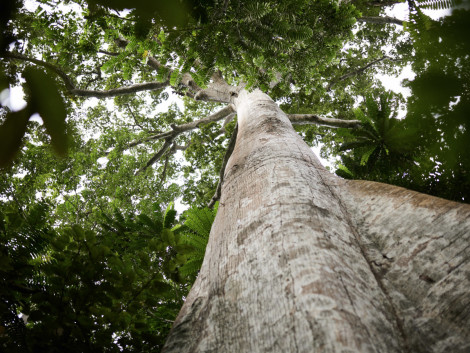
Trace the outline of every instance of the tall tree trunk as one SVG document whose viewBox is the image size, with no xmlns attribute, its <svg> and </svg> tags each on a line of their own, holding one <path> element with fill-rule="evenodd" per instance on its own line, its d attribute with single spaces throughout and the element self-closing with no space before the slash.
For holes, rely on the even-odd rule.
<svg viewBox="0 0 470 353">
<path fill-rule="evenodd" d="M 201 271 L 170 333 L 163 352 L 469 352 L 470 293 L 469 259 L 470 253 L 470 207 L 382 184 L 367 182 L 347 182 L 328 173 L 293 129 L 287 117 L 269 97 L 259 91 L 249 93 L 243 90 L 235 100 L 239 126 L 237 143 L 226 169 L 219 209 L 212 231 Z"/>
</svg>

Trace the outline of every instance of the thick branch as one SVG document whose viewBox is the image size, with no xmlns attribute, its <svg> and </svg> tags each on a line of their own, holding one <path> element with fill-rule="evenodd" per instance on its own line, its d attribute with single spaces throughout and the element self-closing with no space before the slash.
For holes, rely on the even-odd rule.
<svg viewBox="0 0 470 353">
<path fill-rule="evenodd" d="M 230 103 L 233 96 L 236 95 L 239 89 L 228 84 L 224 80 L 220 71 L 216 71 L 212 76 L 213 81 L 208 88 L 204 89 L 198 86 L 189 72 L 184 73 L 180 82 L 190 90 L 186 94 L 196 100 L 210 101 L 224 103 Z M 154 56 L 149 56 L 147 60 L 147 65 L 158 71 L 160 69 L 164 67 Z M 119 48 L 127 48 L 128 40 L 122 37 L 115 39 L 115 42 Z M 170 74 L 173 70 L 169 70 Z"/>
<path fill-rule="evenodd" d="M 195 129 L 202 125 L 212 122 L 215 122 L 223 119 L 227 116 L 235 111 L 235 110 L 232 104 L 230 104 L 225 107 L 217 112 L 205 118 L 189 123 L 173 127 L 173 128 L 178 134 Z"/>
<path fill-rule="evenodd" d="M 179 151 L 184 151 L 188 149 L 190 145 L 191 144 L 183 145 L 179 145 L 175 143 L 174 145 L 173 143 L 172 150 L 174 151 L 181 150 Z"/>
<path fill-rule="evenodd" d="M 163 67 L 164 67 L 156 58 L 152 56 L 148 56 L 147 65 L 153 68 L 158 71 L 160 69 Z"/>
<path fill-rule="evenodd" d="M 215 204 L 220 198 L 221 194 L 221 189 L 224 179 L 224 175 L 226 166 L 235 146 L 238 130 L 238 125 L 237 123 L 233 132 L 227 148 L 219 174 L 219 179 L 215 194 L 213 196 L 207 206 L 207 207 L 212 208 Z"/>
<path fill-rule="evenodd" d="M 339 82 L 347 79 L 356 75 L 362 74 L 365 71 L 374 65 L 381 62 L 385 60 L 388 60 L 395 61 L 395 59 L 389 57 L 384 55 L 384 56 L 371 62 L 368 64 L 358 69 L 348 73 L 338 78 L 333 80 L 327 87 L 327 91 L 331 90 L 331 88 Z"/>
<path fill-rule="evenodd" d="M 345 120 L 329 118 L 321 117 L 317 115 L 311 114 L 289 114 L 288 117 L 293 124 L 299 125 L 310 124 L 314 124 L 331 127 L 338 128 L 357 128 L 361 126 L 361 121 L 357 120 Z"/>
<path fill-rule="evenodd" d="M 202 88 L 198 86 L 192 77 L 189 73 L 184 73 L 182 78 L 181 83 L 192 90 L 193 92 L 197 93 L 203 90 L 202 89 Z"/>
<path fill-rule="evenodd" d="M 241 85 L 237 87 L 231 85 L 227 83 L 223 77 L 221 72 L 218 70 L 211 76 L 212 82 L 208 86 L 208 87 L 204 89 L 198 87 L 192 91 L 197 91 L 193 98 L 196 100 L 200 100 L 216 102 L 225 103 L 230 103 L 234 100 L 232 99 L 237 96 L 239 91 L 245 86 Z M 187 86 L 190 86 L 192 78 L 186 82 L 184 80 L 181 82 Z"/>
<path fill-rule="evenodd" d="M 102 98 L 135 93 L 143 91 L 161 89 L 167 86 L 169 82 L 156 82 L 140 83 L 129 86 L 106 90 L 89 90 L 76 88 L 71 78 L 60 68 L 54 65 L 38 59 L 31 58 L 21 54 L 15 53 L 4 53 L 4 57 L 8 59 L 16 59 L 31 62 L 39 66 L 49 69 L 58 75 L 64 82 L 65 86 L 69 93 L 77 96 Z"/>
<path fill-rule="evenodd" d="M 357 19 L 358 22 L 362 22 L 378 24 L 395 24 L 403 26 L 404 21 L 393 17 L 385 16 L 366 16 Z"/>
<path fill-rule="evenodd" d="M 163 67 L 164 67 L 156 58 L 152 56 L 148 56 L 147 59 L 147 65 L 158 71 L 160 69 Z M 125 49 L 129 42 L 128 40 L 122 37 L 119 38 L 115 40 L 115 42 L 118 47 L 122 49 Z"/>
<path fill-rule="evenodd" d="M 199 90 L 194 97 L 195 100 L 199 100 L 216 102 L 225 103 L 230 103 L 233 97 L 236 97 L 240 88 L 232 86 L 227 84 L 223 85 L 216 83 L 209 85 L 209 88 Z"/>
</svg>

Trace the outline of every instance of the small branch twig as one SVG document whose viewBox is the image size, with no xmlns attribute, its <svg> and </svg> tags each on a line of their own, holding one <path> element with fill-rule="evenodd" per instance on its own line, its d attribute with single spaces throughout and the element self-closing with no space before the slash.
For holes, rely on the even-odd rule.
<svg viewBox="0 0 470 353">
<path fill-rule="evenodd" d="M 336 128 L 357 128 L 362 125 L 361 121 L 357 120 L 344 120 L 331 118 L 321 117 L 317 115 L 311 114 L 289 114 L 288 117 L 292 124 L 301 125 L 311 124 L 315 124 L 325 126 Z"/>
<path fill-rule="evenodd" d="M 330 91 L 332 87 L 341 81 L 345 80 L 356 75 L 362 74 L 365 71 L 372 66 L 376 64 L 385 60 L 398 61 L 398 60 L 384 55 L 384 56 L 371 62 L 368 64 L 358 69 L 348 73 L 338 78 L 333 80 L 327 87 L 327 91 Z"/>
<path fill-rule="evenodd" d="M 236 142 L 238 130 L 238 125 L 237 123 L 230 139 L 229 144 L 227 148 L 219 174 L 219 179 L 216 190 L 215 194 L 213 196 L 207 206 L 209 208 L 213 208 L 216 202 L 220 199 L 221 193 L 221 189 L 224 179 L 224 175 L 226 166 L 231 155 L 234 149 Z"/>
<path fill-rule="evenodd" d="M 111 52 L 104 50 L 98 50 L 97 53 L 106 54 L 104 55 L 113 56 L 118 56 L 119 54 L 120 53 Z"/>
<path fill-rule="evenodd" d="M 385 16 L 367 16 L 363 17 L 357 18 L 357 21 L 360 22 L 370 23 L 379 24 L 396 24 L 402 26 L 404 21 L 393 17 Z"/>
<path fill-rule="evenodd" d="M 84 97 L 94 97 L 103 98 L 129 94 L 150 90 L 156 90 L 164 88 L 169 85 L 169 81 L 161 82 L 156 82 L 140 83 L 129 86 L 106 90 L 89 90 L 76 88 L 72 79 L 60 68 L 54 65 L 38 59 L 28 57 L 18 53 L 4 53 L 2 57 L 9 59 L 16 59 L 31 62 L 39 66 L 49 69 L 58 75 L 63 81 L 68 92 L 74 95 Z"/>
<path fill-rule="evenodd" d="M 141 173 L 158 161 L 168 149 L 172 144 L 172 138 L 167 138 L 164 144 L 160 150 L 147 162 L 145 166 L 142 167 L 134 174 L 137 175 Z"/>
</svg>

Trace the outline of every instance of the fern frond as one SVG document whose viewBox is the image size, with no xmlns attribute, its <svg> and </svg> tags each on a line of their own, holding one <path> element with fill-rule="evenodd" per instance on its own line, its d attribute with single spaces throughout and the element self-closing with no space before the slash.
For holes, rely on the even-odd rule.
<svg viewBox="0 0 470 353">
<path fill-rule="evenodd" d="M 208 238 L 215 216 L 213 211 L 207 208 L 200 209 L 192 208 L 186 212 L 186 220 L 184 224 L 187 227 L 197 234 L 201 236 L 207 236 Z"/>
<path fill-rule="evenodd" d="M 170 229 L 174 223 L 176 219 L 176 216 L 177 212 L 174 208 L 174 202 L 170 202 L 168 205 L 164 215 L 164 219 L 163 222 L 164 228 Z"/>
<path fill-rule="evenodd" d="M 265 2 L 249 1 L 244 7 L 244 11 L 246 14 L 246 18 L 252 21 L 258 20 L 264 17 L 269 13 L 272 11 L 271 7 L 269 3 Z"/>
<path fill-rule="evenodd" d="M 180 239 L 182 243 L 190 246 L 191 248 L 191 253 L 187 253 L 192 256 L 195 254 L 200 254 L 204 255 L 206 246 L 207 246 L 208 238 L 199 236 L 193 233 L 183 233 Z"/>
<path fill-rule="evenodd" d="M 342 164 L 338 164 L 338 170 L 336 172 L 337 175 L 339 171 L 342 171 L 348 177 L 353 178 L 354 176 L 352 172 L 345 166 Z"/>
<path fill-rule="evenodd" d="M 203 259 L 204 258 L 196 258 L 198 259 L 193 259 L 188 261 L 182 266 L 178 269 L 181 275 L 184 276 L 189 276 L 195 274 L 197 274 L 202 265 Z"/>
<path fill-rule="evenodd" d="M 368 148 L 364 154 L 363 152 L 360 163 L 361 166 L 365 166 L 367 163 L 371 155 L 376 149 L 378 147 L 374 146 L 371 146 L 369 149 Z"/>
<path fill-rule="evenodd" d="M 420 8 L 424 9 L 437 10 L 441 10 L 450 9 L 456 6 L 462 2 L 458 0 L 418 0 L 417 3 L 418 3 Z"/>
</svg>

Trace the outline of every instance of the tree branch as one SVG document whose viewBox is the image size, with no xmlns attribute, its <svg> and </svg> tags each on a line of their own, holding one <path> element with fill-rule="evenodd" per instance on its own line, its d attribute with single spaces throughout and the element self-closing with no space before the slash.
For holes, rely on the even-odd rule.
<svg viewBox="0 0 470 353">
<path fill-rule="evenodd" d="M 238 130 L 238 125 L 237 123 L 230 139 L 229 144 L 227 148 L 219 174 L 219 179 L 216 190 L 215 194 L 213 196 L 207 206 L 209 208 L 213 208 L 216 202 L 220 199 L 221 193 L 221 189 L 224 179 L 224 175 L 226 166 L 231 155 L 234 149 L 236 142 Z"/>
<path fill-rule="evenodd" d="M 148 56 L 147 59 L 147 65 L 158 71 L 159 70 L 164 67 L 156 58 L 152 56 Z M 116 45 L 121 49 L 125 49 L 127 46 L 129 42 L 128 40 L 122 37 L 119 37 L 119 38 L 115 40 Z M 171 72 L 173 70 L 170 70 L 170 74 Z"/>
<path fill-rule="evenodd" d="M 97 53 L 106 54 L 104 55 L 113 56 L 118 56 L 119 54 L 120 53 L 111 52 L 104 50 L 98 50 Z"/>
<path fill-rule="evenodd" d="M 292 123 L 297 125 L 314 124 L 331 127 L 338 128 L 357 128 L 362 125 L 361 121 L 357 120 L 345 120 L 329 118 L 321 117 L 317 115 L 311 114 L 289 114 L 288 117 Z"/>
<path fill-rule="evenodd" d="M 186 145 L 179 145 L 175 143 L 174 145 L 173 143 L 172 150 L 177 151 L 177 150 L 184 151 L 188 148 L 189 148 L 190 144 Z"/>
<path fill-rule="evenodd" d="M 357 21 L 360 22 L 370 23 L 379 24 L 396 24 L 402 26 L 404 21 L 393 17 L 385 16 L 367 16 L 363 17 L 357 18 Z"/>
<path fill-rule="evenodd" d="M 169 138 L 173 140 L 175 138 L 182 133 L 195 129 L 202 125 L 212 122 L 215 122 L 221 120 L 234 112 L 234 107 L 230 104 L 225 107 L 217 112 L 205 118 L 192 122 L 176 126 L 172 126 L 173 130 L 161 133 L 154 135 L 138 140 L 132 142 L 123 148 L 127 149 L 149 141 L 162 139 L 165 138 Z M 111 152 L 107 152 L 106 155 L 110 153 Z"/>
<path fill-rule="evenodd" d="M 222 126 L 219 130 L 220 133 L 224 133 L 226 132 L 225 127 L 232 121 L 236 114 L 237 113 L 230 113 L 225 119 Z"/>
<path fill-rule="evenodd" d="M 18 53 L 10 53 L 8 52 L 3 54 L 3 57 L 10 59 L 16 59 L 34 63 L 39 66 L 49 69 L 58 75 L 63 81 L 68 92 L 77 96 L 102 98 L 135 93 L 150 90 L 157 90 L 166 87 L 169 83 L 168 81 L 162 82 L 156 82 L 140 83 L 129 86 L 106 90 L 89 90 L 76 88 L 72 79 L 60 68 L 54 65 L 41 60 L 28 57 Z"/>
<path fill-rule="evenodd" d="M 161 186 L 164 182 L 166 178 L 166 174 L 169 162 L 169 156 L 170 158 L 169 154 L 165 160 L 164 167 L 164 168 L 160 178 L 160 184 Z"/>
<path fill-rule="evenodd" d="M 339 82 L 347 79 L 356 75 L 362 74 L 365 71 L 372 66 L 385 60 L 397 61 L 397 60 L 390 57 L 384 55 L 384 56 L 371 62 L 363 67 L 348 73 L 338 78 L 333 80 L 327 87 L 327 91 L 331 90 L 331 88 Z"/>
<path fill-rule="evenodd" d="M 144 171 L 158 161 L 168 149 L 172 144 L 173 138 L 167 138 L 164 144 L 160 150 L 146 163 L 146 165 L 139 169 L 135 174 L 136 175 L 137 175 Z"/>
<path fill-rule="evenodd" d="M 161 89 L 167 87 L 169 83 L 167 82 L 156 82 L 140 83 L 129 86 L 122 87 L 114 89 L 104 90 L 95 90 L 75 89 L 69 90 L 70 93 L 77 96 L 88 97 L 94 97 L 101 98 L 112 97 L 116 96 L 121 95 L 131 94 L 144 91 L 155 90 Z"/>
<path fill-rule="evenodd" d="M 39 66 L 49 69 L 55 73 L 63 80 L 66 87 L 69 91 L 76 88 L 73 81 L 63 70 L 56 66 L 38 59 L 28 57 L 22 54 L 9 52 L 5 52 L 1 55 L 7 59 L 16 59 L 24 61 L 31 62 Z"/>
<path fill-rule="evenodd" d="M 215 122 L 221 120 L 231 113 L 235 112 L 235 108 L 231 103 L 225 107 L 217 112 L 205 118 L 189 123 L 177 126 L 173 128 L 179 134 L 183 132 L 189 131 L 199 127 L 200 126 L 211 122 Z"/>
<path fill-rule="evenodd" d="M 230 103 L 233 96 L 237 94 L 239 89 L 228 84 L 224 80 L 220 71 L 216 71 L 212 76 L 213 82 L 205 89 L 198 86 L 189 72 L 184 73 L 180 82 L 190 90 L 185 94 L 196 100 L 200 100 L 224 103 Z M 153 68 L 157 71 L 164 67 L 154 56 L 147 56 L 147 65 Z M 128 40 L 122 37 L 120 37 L 115 40 L 116 45 L 121 48 L 127 48 Z M 169 76 L 173 70 L 169 70 Z"/>
<path fill-rule="evenodd" d="M 193 97 L 194 100 L 199 100 L 216 102 L 225 103 L 231 103 L 233 99 L 244 86 L 245 85 L 236 87 L 229 84 L 224 79 L 220 70 L 216 70 L 211 77 L 212 81 L 207 88 L 203 89 L 197 86 L 189 73 L 184 74 L 182 82 L 183 84 L 193 90 L 195 93 Z"/>
<path fill-rule="evenodd" d="M 393 6 L 394 5 L 401 2 L 402 1 L 396 0 L 379 0 L 375 1 L 372 1 L 367 3 L 367 5 L 379 7 Z"/>
</svg>

